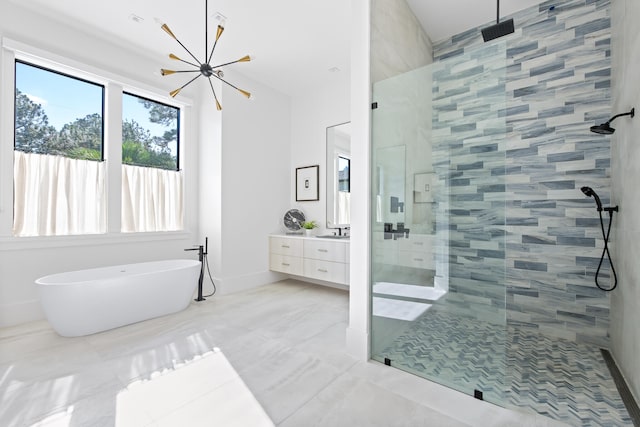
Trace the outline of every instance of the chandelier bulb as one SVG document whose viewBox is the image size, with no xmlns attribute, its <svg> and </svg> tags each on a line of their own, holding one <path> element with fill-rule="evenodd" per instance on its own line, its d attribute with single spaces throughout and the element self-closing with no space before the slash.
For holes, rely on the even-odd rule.
<svg viewBox="0 0 640 427">
<path fill-rule="evenodd" d="M 170 94 L 171 97 L 175 97 L 181 90 L 181 88 L 178 88 L 178 89 L 171 91 Z"/>
<path fill-rule="evenodd" d="M 169 54 L 169 58 L 175 60 L 182 61 L 182 59 L 173 54 Z"/>
<path fill-rule="evenodd" d="M 175 73 L 177 71 L 165 69 L 161 69 L 160 71 L 162 76 L 170 75 Z"/>
</svg>

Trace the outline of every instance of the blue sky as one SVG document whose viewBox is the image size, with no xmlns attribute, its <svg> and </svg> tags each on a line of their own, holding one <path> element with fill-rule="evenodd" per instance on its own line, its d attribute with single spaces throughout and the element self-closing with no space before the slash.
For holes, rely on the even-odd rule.
<svg viewBox="0 0 640 427">
<path fill-rule="evenodd" d="M 49 120 L 49 124 L 59 131 L 64 125 L 94 113 L 101 113 L 102 105 L 102 87 L 71 78 L 22 63 L 16 62 L 16 87 L 33 102 L 41 105 Z M 135 98 L 123 96 L 123 119 L 132 119 L 151 132 L 152 136 L 161 136 L 168 128 L 150 122 L 148 118 L 148 111 Z M 172 149 L 172 154 L 175 155 L 175 145 Z"/>
</svg>

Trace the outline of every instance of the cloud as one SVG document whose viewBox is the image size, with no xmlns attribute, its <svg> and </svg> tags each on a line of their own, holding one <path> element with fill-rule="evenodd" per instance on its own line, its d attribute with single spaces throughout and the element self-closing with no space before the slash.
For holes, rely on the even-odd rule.
<svg viewBox="0 0 640 427">
<path fill-rule="evenodd" d="M 30 94 L 25 94 L 27 98 L 33 102 L 42 106 L 43 107 L 44 107 L 48 104 L 47 100 L 44 99 Z"/>
</svg>

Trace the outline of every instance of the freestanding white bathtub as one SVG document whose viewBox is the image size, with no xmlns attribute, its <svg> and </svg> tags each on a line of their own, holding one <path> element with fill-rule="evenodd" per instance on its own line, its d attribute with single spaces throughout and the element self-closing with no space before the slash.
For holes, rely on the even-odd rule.
<svg viewBox="0 0 640 427">
<path fill-rule="evenodd" d="M 180 311 L 188 306 L 197 286 L 200 270 L 200 261 L 178 259 L 116 266 L 76 271 L 50 275 L 35 280 L 40 295 L 41 303 L 47 319 L 55 331 L 62 336 L 71 337 L 87 335 Z"/>
</svg>

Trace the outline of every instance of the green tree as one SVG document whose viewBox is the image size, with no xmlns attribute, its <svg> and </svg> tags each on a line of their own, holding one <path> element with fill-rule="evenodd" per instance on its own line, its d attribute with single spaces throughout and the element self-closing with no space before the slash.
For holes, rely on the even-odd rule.
<svg viewBox="0 0 640 427">
<path fill-rule="evenodd" d="M 62 155 L 74 158 L 95 160 L 101 158 L 103 135 L 103 124 L 102 115 L 98 113 L 94 113 L 77 119 L 71 123 L 65 124 L 61 130 L 58 139 L 55 144 L 50 144 L 48 147 L 50 154 Z"/>
<path fill-rule="evenodd" d="M 48 123 L 48 118 L 42 106 L 33 102 L 24 94 L 16 88 L 15 109 L 15 149 L 21 151 L 29 153 L 47 153 L 47 146 L 55 143 L 57 139 L 57 130 Z"/>
<path fill-rule="evenodd" d="M 158 137 L 152 137 L 149 131 L 141 126 L 133 120 L 124 120 L 123 128 L 122 162 L 125 164 L 154 167 L 172 170 L 176 170 L 176 159 L 172 156 L 167 146 L 162 144 L 162 141 L 158 141 Z"/>
<path fill-rule="evenodd" d="M 149 118 L 151 122 L 164 125 L 167 127 L 175 127 L 178 116 L 178 110 L 177 108 L 165 105 L 152 101 L 141 98 L 139 98 L 139 102 L 149 111 Z"/>
</svg>

